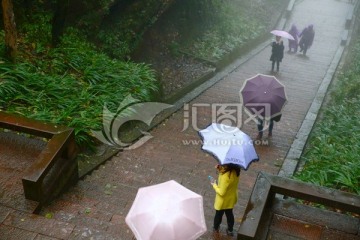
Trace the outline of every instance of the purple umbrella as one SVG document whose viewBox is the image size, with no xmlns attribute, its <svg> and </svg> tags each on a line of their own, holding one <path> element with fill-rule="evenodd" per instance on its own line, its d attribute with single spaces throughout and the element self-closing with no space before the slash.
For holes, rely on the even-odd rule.
<svg viewBox="0 0 360 240">
<path fill-rule="evenodd" d="M 262 118 L 266 120 L 270 120 L 270 119 L 280 115 L 284 106 L 287 101 L 285 90 L 285 86 L 281 83 L 273 76 L 265 75 L 261 74 L 257 74 L 256 76 L 250 78 L 245 81 L 241 90 L 240 91 L 240 97 L 245 108 L 250 115 L 257 116 Z"/>
<path fill-rule="evenodd" d="M 269 33 L 271 33 L 276 36 L 279 36 L 287 39 L 294 40 L 295 40 L 293 36 L 287 32 L 282 30 L 274 30 Z"/>
</svg>

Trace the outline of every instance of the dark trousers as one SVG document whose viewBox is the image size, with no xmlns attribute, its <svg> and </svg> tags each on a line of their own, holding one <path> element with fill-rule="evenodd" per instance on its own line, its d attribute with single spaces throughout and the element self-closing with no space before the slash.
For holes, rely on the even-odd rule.
<svg viewBox="0 0 360 240">
<path fill-rule="evenodd" d="M 279 69 L 280 61 L 278 60 L 274 60 L 276 61 L 272 61 L 272 71 L 274 71 L 275 64 L 276 62 L 277 71 L 279 71 Z"/>
<path fill-rule="evenodd" d="M 263 127 L 264 123 L 262 119 L 258 118 L 257 120 L 258 120 L 257 128 L 258 128 L 259 135 L 262 136 L 263 134 Z M 272 133 L 273 128 L 274 124 L 274 121 L 272 120 L 270 120 L 269 126 L 268 131 L 269 129 L 269 133 Z"/>
<path fill-rule="evenodd" d="M 304 55 L 306 55 L 308 48 L 308 44 L 304 41 L 300 41 L 299 45 L 300 47 L 300 52 L 303 52 Z"/>
<path fill-rule="evenodd" d="M 226 209 L 224 210 L 216 210 L 215 216 L 214 219 L 214 230 L 219 230 L 220 225 L 222 221 L 222 218 L 225 212 L 225 214 L 227 219 L 228 229 L 229 231 L 233 231 L 234 221 L 233 209 Z"/>
</svg>

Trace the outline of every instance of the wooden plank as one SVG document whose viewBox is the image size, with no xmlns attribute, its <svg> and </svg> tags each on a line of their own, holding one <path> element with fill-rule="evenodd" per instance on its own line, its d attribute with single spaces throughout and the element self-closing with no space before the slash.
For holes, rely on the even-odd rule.
<svg viewBox="0 0 360 240">
<path fill-rule="evenodd" d="M 275 199 L 272 208 L 273 213 L 287 217 L 300 220 L 311 224 L 315 224 L 339 231 L 350 233 L 356 235 L 358 231 L 359 225 L 359 219 L 348 215 L 319 208 L 313 207 L 298 203 L 293 200 L 283 200 Z"/>
<path fill-rule="evenodd" d="M 50 140 L 45 148 L 39 156 L 37 161 L 32 164 L 27 170 L 23 180 L 35 182 L 40 180 L 44 177 L 54 164 L 56 159 L 57 159 L 63 155 L 64 151 L 67 151 L 68 145 L 75 145 L 74 138 L 74 134 L 73 130 L 69 130 L 62 133 L 54 135 Z"/>
<path fill-rule="evenodd" d="M 258 231 L 259 224 L 262 219 L 268 200 L 270 194 L 271 184 L 263 173 L 259 173 L 248 203 L 242 221 L 238 230 L 238 239 L 251 239 L 255 238 Z"/>
<path fill-rule="evenodd" d="M 325 205 L 331 207 L 354 213 L 360 214 L 360 196 L 346 192 L 328 188 L 317 186 L 307 183 L 297 181 L 286 178 L 275 176 L 271 176 L 263 173 L 271 182 L 271 191 L 287 196 L 304 200 Z"/>
<path fill-rule="evenodd" d="M 259 239 L 261 234 L 261 238 L 266 235 L 268 230 L 269 210 L 269 205 L 271 205 L 275 194 L 279 194 L 320 204 L 330 207 L 353 213 L 360 214 L 360 196 L 346 192 L 317 186 L 307 183 L 301 182 L 286 178 L 267 174 L 260 172 L 258 176 L 245 211 L 243 219 L 238 230 L 238 239 Z"/>
<path fill-rule="evenodd" d="M 6 129 L 27 133 L 32 135 L 37 136 L 48 138 L 50 138 L 54 135 L 67 129 L 69 128 L 54 125 L 30 119 L 24 117 L 19 115 L 15 115 L 3 112 L 0 111 L 0 127 Z"/>
<path fill-rule="evenodd" d="M 9 129 L 34 135 L 44 137 L 50 139 L 45 148 L 40 154 L 36 161 L 27 169 L 25 175 L 22 179 L 25 197 L 34 201 L 43 202 L 50 198 L 53 192 L 55 193 L 62 191 L 59 188 L 67 186 L 78 179 L 78 170 L 77 161 L 75 159 L 77 152 L 77 147 L 75 141 L 74 129 L 63 126 L 58 126 L 50 124 L 3 112 L 0 112 L 0 128 Z M 58 183 L 62 185 L 54 186 L 50 183 L 43 182 L 46 177 L 52 177 L 52 181 Z M 51 171 L 55 164 L 63 166 L 58 172 Z M 44 190 L 50 191 L 45 193 Z"/>
</svg>

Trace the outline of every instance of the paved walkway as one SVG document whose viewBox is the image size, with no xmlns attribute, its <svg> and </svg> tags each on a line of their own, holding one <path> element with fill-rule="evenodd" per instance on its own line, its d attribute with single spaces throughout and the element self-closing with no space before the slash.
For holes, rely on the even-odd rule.
<svg viewBox="0 0 360 240">
<path fill-rule="evenodd" d="M 213 121 L 212 106 L 218 104 L 239 103 L 239 92 L 244 80 L 258 73 L 270 74 L 270 50 L 269 42 L 259 47 L 248 60 L 235 68 L 237 63 L 213 78 L 223 78 L 188 103 L 190 108 L 194 107 L 198 113 L 189 117 L 190 121 L 196 118 L 196 123 L 182 131 L 184 127 L 184 109 L 179 110 L 168 119 L 151 131 L 153 138 L 144 145 L 134 150 L 121 152 L 86 178 L 40 213 L 44 216 L 48 213 L 54 213 L 53 219 L 49 219 L 16 210 L 16 206 L 0 204 L 0 239 L 131 239 L 132 235 L 124 220 L 139 187 L 151 185 L 173 179 L 203 196 L 205 205 L 205 215 L 208 229 L 212 229 L 214 193 L 207 179 L 208 174 L 214 175 L 215 159 L 201 150 L 198 133 L 193 127 L 204 128 Z M 314 24 L 316 34 L 314 43 L 307 56 L 286 53 L 279 72 L 276 76 L 286 87 L 288 99 L 281 122 L 275 124 L 273 138 L 266 144 L 256 146 L 261 161 L 252 164 L 249 170 L 241 173 L 239 192 L 240 199 L 234 210 L 236 217 L 236 230 L 241 219 L 258 172 L 263 171 L 273 174 L 279 173 L 305 118 L 315 99 L 322 82 L 326 77 L 334 59 L 339 57 L 339 47 L 347 13 L 352 6 L 347 1 L 329 0 L 298 0 L 286 29 L 294 22 L 300 30 L 309 24 Z M 255 123 L 242 124 L 242 130 L 255 138 L 257 133 Z M 210 231 L 200 239 L 211 239 Z"/>
</svg>

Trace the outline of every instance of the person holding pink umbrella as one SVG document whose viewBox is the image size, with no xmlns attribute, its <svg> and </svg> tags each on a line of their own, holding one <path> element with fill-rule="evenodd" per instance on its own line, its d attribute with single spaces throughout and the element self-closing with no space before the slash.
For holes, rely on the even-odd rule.
<svg viewBox="0 0 360 240">
<path fill-rule="evenodd" d="M 277 71 L 278 73 L 280 64 L 281 60 L 282 61 L 284 54 L 284 46 L 283 41 L 282 41 L 280 36 L 276 36 L 276 40 L 271 43 L 272 51 L 270 59 L 271 62 L 272 60 L 272 70 L 270 71 L 274 72 L 275 63 L 276 63 Z"/>
</svg>

